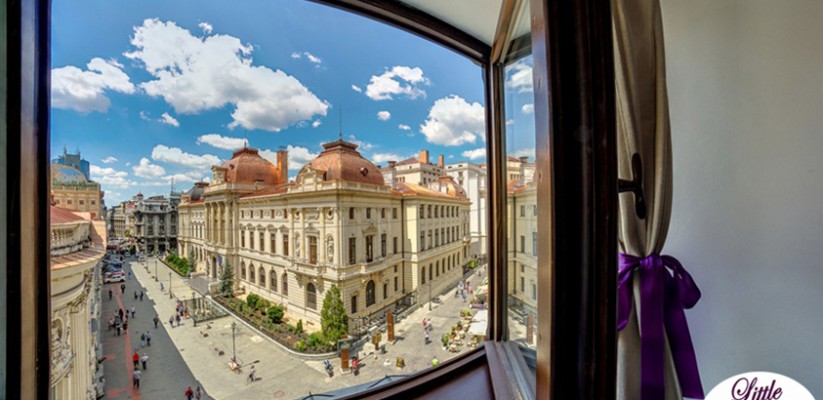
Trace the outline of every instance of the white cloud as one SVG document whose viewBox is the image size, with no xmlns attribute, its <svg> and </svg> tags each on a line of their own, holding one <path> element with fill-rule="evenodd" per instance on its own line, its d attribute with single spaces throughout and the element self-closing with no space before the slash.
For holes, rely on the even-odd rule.
<svg viewBox="0 0 823 400">
<path fill-rule="evenodd" d="M 532 114 L 534 111 L 534 105 L 531 103 L 527 103 L 529 104 L 524 104 L 521 109 L 521 112 L 524 114 Z"/>
<path fill-rule="evenodd" d="M 141 26 L 135 27 L 131 43 L 136 50 L 123 54 L 128 58 L 141 62 L 146 71 L 156 79 L 139 84 L 149 96 L 162 97 L 179 114 L 192 114 L 207 110 L 222 108 L 229 104 L 233 105 L 231 128 L 239 126 L 249 129 L 260 129 L 276 132 L 302 121 L 310 120 L 316 115 L 325 116 L 329 107 L 328 103 L 322 101 L 298 80 L 282 71 L 254 64 L 251 55 L 254 47 L 228 35 L 215 34 L 199 38 L 172 22 L 163 22 L 157 19 L 146 19 Z"/>
<path fill-rule="evenodd" d="M 246 143 L 246 139 L 224 136 L 214 133 L 199 136 L 196 141 L 197 144 L 206 144 L 220 149 L 231 150 L 233 151 L 242 148 Z"/>
<path fill-rule="evenodd" d="M 153 148 L 151 156 L 153 160 L 173 164 L 200 169 L 206 169 L 214 165 L 220 165 L 220 159 L 216 156 L 210 154 L 198 155 L 187 153 L 176 147 L 169 147 L 159 144 Z"/>
<path fill-rule="evenodd" d="M 196 182 L 200 181 L 205 175 L 197 171 L 190 171 L 188 172 L 171 174 L 161 177 L 165 182 L 169 183 L 173 180 L 175 183 L 182 182 Z"/>
<path fill-rule="evenodd" d="M 505 125 L 508 126 L 512 125 L 516 122 L 512 119 L 508 119 L 505 121 Z"/>
<path fill-rule="evenodd" d="M 299 59 L 303 56 L 300 53 L 294 52 L 291 54 L 291 58 L 295 59 Z"/>
<path fill-rule="evenodd" d="M 372 76 L 366 90 L 365 94 L 373 100 L 391 100 L 395 96 L 405 96 L 412 99 L 420 97 L 426 97 L 426 92 L 419 87 L 430 83 L 429 79 L 424 76 L 422 69 L 418 67 L 395 66 L 378 76 Z"/>
<path fill-rule="evenodd" d="M 177 119 L 176 119 L 167 113 L 164 112 L 161 116 L 161 117 L 158 121 L 165 124 L 171 125 L 175 127 L 179 127 L 180 125 Z"/>
<path fill-rule="evenodd" d="M 316 120 L 312 122 L 312 127 L 316 128 L 320 126 L 323 123 L 319 120 Z"/>
<path fill-rule="evenodd" d="M 151 121 L 151 119 L 148 113 L 144 111 L 140 111 L 139 116 L 142 119 L 147 121 Z"/>
<path fill-rule="evenodd" d="M 102 161 L 105 164 L 107 164 L 118 161 L 117 157 L 109 156 L 100 161 Z"/>
<path fill-rule="evenodd" d="M 111 103 L 110 99 L 103 94 L 107 90 L 129 94 L 134 93 L 135 88 L 127 74 L 122 71 L 123 66 L 113 60 L 106 61 L 100 58 L 93 58 L 87 65 L 87 70 L 83 70 L 71 65 L 52 70 L 51 105 L 56 108 L 65 109 L 71 109 L 82 113 L 97 112 L 103 113 L 107 111 Z"/>
<path fill-rule="evenodd" d="M 165 174 L 165 169 L 159 165 L 151 164 L 148 158 L 145 157 L 140 160 L 139 165 L 137 165 L 132 168 L 135 176 L 143 178 L 155 178 L 161 176 Z"/>
<path fill-rule="evenodd" d="M 353 84 L 352 86 L 351 84 L 351 88 L 355 91 L 359 93 L 362 93 L 362 89 L 358 86 Z"/>
<path fill-rule="evenodd" d="M 506 86 L 515 90 L 519 93 L 532 92 L 533 90 L 532 67 L 523 61 L 521 61 L 514 64 L 510 67 L 508 78 L 506 82 Z"/>
<path fill-rule="evenodd" d="M 288 168 L 291 170 L 301 169 L 304 165 L 319 155 L 318 153 L 311 153 L 307 147 L 297 146 L 287 145 L 288 155 Z M 260 156 L 268 160 L 276 165 L 276 151 L 266 149 L 259 152 Z"/>
<path fill-rule="evenodd" d="M 426 136 L 426 140 L 430 143 L 448 146 L 455 146 L 475 142 L 478 137 L 485 140 L 485 122 L 484 107 L 477 102 L 471 103 L 456 95 L 452 95 L 437 100 L 429 111 L 428 118 L 419 130 Z"/>
<path fill-rule="evenodd" d="M 405 157 L 392 153 L 377 153 L 370 157 L 371 161 L 376 164 L 382 163 L 390 161 L 401 161 L 411 157 Z"/>
<path fill-rule="evenodd" d="M 399 129 L 407 131 L 411 131 L 411 127 L 409 125 L 403 124 L 399 124 L 398 127 Z"/>
<path fill-rule="evenodd" d="M 119 171 L 112 168 L 103 168 L 92 164 L 90 167 L 90 173 L 92 180 L 97 182 L 104 186 L 117 188 L 120 189 L 126 189 L 136 183 L 127 179 L 128 173 L 124 171 Z"/>
<path fill-rule="evenodd" d="M 197 25 L 202 29 L 202 30 L 204 34 L 208 35 L 212 33 L 213 29 L 213 26 L 207 22 L 202 22 Z"/>
<path fill-rule="evenodd" d="M 126 162 L 125 165 L 126 167 L 127 165 L 127 167 L 131 165 L 131 163 L 130 162 Z"/>
<path fill-rule="evenodd" d="M 386 121 L 390 119 L 391 117 L 391 113 L 388 111 L 379 111 L 377 114 L 377 118 L 382 121 Z"/>
<path fill-rule="evenodd" d="M 358 145 L 358 151 L 366 151 L 371 150 L 374 146 L 370 143 L 365 142 L 357 139 L 355 135 L 349 135 L 348 137 L 348 141 L 350 142 Z"/>
<path fill-rule="evenodd" d="M 316 64 L 320 64 L 322 62 L 321 59 L 315 56 L 308 52 L 305 52 L 303 53 L 309 61 Z"/>
<path fill-rule="evenodd" d="M 460 154 L 464 157 L 468 158 L 472 160 L 483 159 L 485 159 L 486 155 L 486 149 L 484 148 L 478 148 L 472 150 L 464 151 Z"/>
</svg>

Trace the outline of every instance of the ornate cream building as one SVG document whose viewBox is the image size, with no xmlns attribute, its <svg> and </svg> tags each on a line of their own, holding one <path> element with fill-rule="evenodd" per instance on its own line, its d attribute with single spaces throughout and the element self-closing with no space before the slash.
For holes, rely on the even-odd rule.
<svg viewBox="0 0 823 400">
<path fill-rule="evenodd" d="M 537 208 L 536 183 L 533 179 L 534 171 L 534 164 L 529 163 L 526 158 L 514 159 L 510 157 L 508 173 L 510 178 L 507 189 L 507 210 L 509 227 L 507 227 L 508 253 L 508 292 L 515 301 L 513 305 L 526 312 L 535 311 L 537 298 L 537 251 L 538 247 L 537 228 Z"/>
<path fill-rule="evenodd" d="M 181 197 L 180 215 L 179 254 L 194 259 L 198 269 L 215 282 L 227 260 L 234 269 L 236 287 L 287 306 L 287 315 L 319 325 L 322 302 L 326 291 L 333 284 L 339 285 L 349 316 L 356 318 L 375 315 L 398 304 L 427 300 L 460 280 L 468 248 L 469 202 L 462 188 L 449 177 L 442 176 L 424 186 L 396 180 L 387 184 L 378 168 L 360 155 L 355 144 L 340 140 L 323 145 L 324 151 L 301 169 L 294 182 L 287 182 L 287 151 L 278 151 L 276 166 L 259 156 L 257 149 L 244 148 L 234 152 L 232 159 L 213 169 L 211 184 L 199 183 Z"/>
<path fill-rule="evenodd" d="M 51 339 L 51 399 L 94 399 L 103 394 L 100 379 L 102 372 L 97 361 L 101 343 L 97 334 L 100 309 L 99 293 L 97 287 L 99 281 L 96 266 L 105 253 L 106 232 L 104 220 L 91 220 L 91 215 L 52 206 L 50 218 L 51 234 L 51 305 L 52 312 Z"/>
<path fill-rule="evenodd" d="M 92 219 L 103 218 L 103 201 L 104 193 L 101 189 L 100 184 L 96 182 L 88 180 L 84 173 L 74 167 L 57 163 L 51 163 L 51 189 L 53 200 L 57 206 L 67 209 L 86 212 L 90 213 Z"/>
</svg>

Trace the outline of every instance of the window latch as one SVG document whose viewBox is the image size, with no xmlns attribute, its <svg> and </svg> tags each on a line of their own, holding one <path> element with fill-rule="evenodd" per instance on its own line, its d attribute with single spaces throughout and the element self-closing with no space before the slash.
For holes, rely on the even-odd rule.
<svg viewBox="0 0 823 400">
<path fill-rule="evenodd" d="M 636 215 L 640 219 L 645 219 L 647 210 L 643 187 L 643 176 L 642 161 L 638 153 L 634 153 L 632 156 L 632 161 L 631 165 L 632 169 L 632 180 L 628 180 L 618 179 L 618 193 L 629 192 L 634 193 Z"/>
</svg>

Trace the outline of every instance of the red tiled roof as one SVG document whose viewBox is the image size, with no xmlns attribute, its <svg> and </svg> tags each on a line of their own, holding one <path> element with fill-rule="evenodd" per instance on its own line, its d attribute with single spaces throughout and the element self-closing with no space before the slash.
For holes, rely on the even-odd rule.
<svg viewBox="0 0 823 400">
<path fill-rule="evenodd" d="M 416 157 L 412 157 L 407 159 L 396 163 L 396 165 L 404 165 L 411 164 L 420 163 L 420 162 Z"/>
<path fill-rule="evenodd" d="M 78 215 L 67 209 L 54 206 L 50 206 L 50 225 L 60 224 L 65 223 L 79 221 L 86 219 Z"/>
</svg>

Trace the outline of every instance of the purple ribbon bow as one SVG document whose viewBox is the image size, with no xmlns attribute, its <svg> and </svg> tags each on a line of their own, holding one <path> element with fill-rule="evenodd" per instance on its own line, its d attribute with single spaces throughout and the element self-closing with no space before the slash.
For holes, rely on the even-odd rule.
<svg viewBox="0 0 823 400">
<path fill-rule="evenodd" d="M 632 307 L 632 274 L 637 268 L 641 295 L 640 303 L 641 309 L 639 322 L 641 345 L 641 400 L 664 399 L 664 366 L 665 342 L 663 332 L 665 328 L 682 393 L 684 397 L 703 399 L 704 397 L 695 355 L 684 311 L 693 307 L 700 298 L 701 294 L 697 286 L 678 260 L 673 257 L 652 254 L 645 258 L 637 257 L 621 253 L 618 277 L 618 332 L 627 325 Z"/>
</svg>

